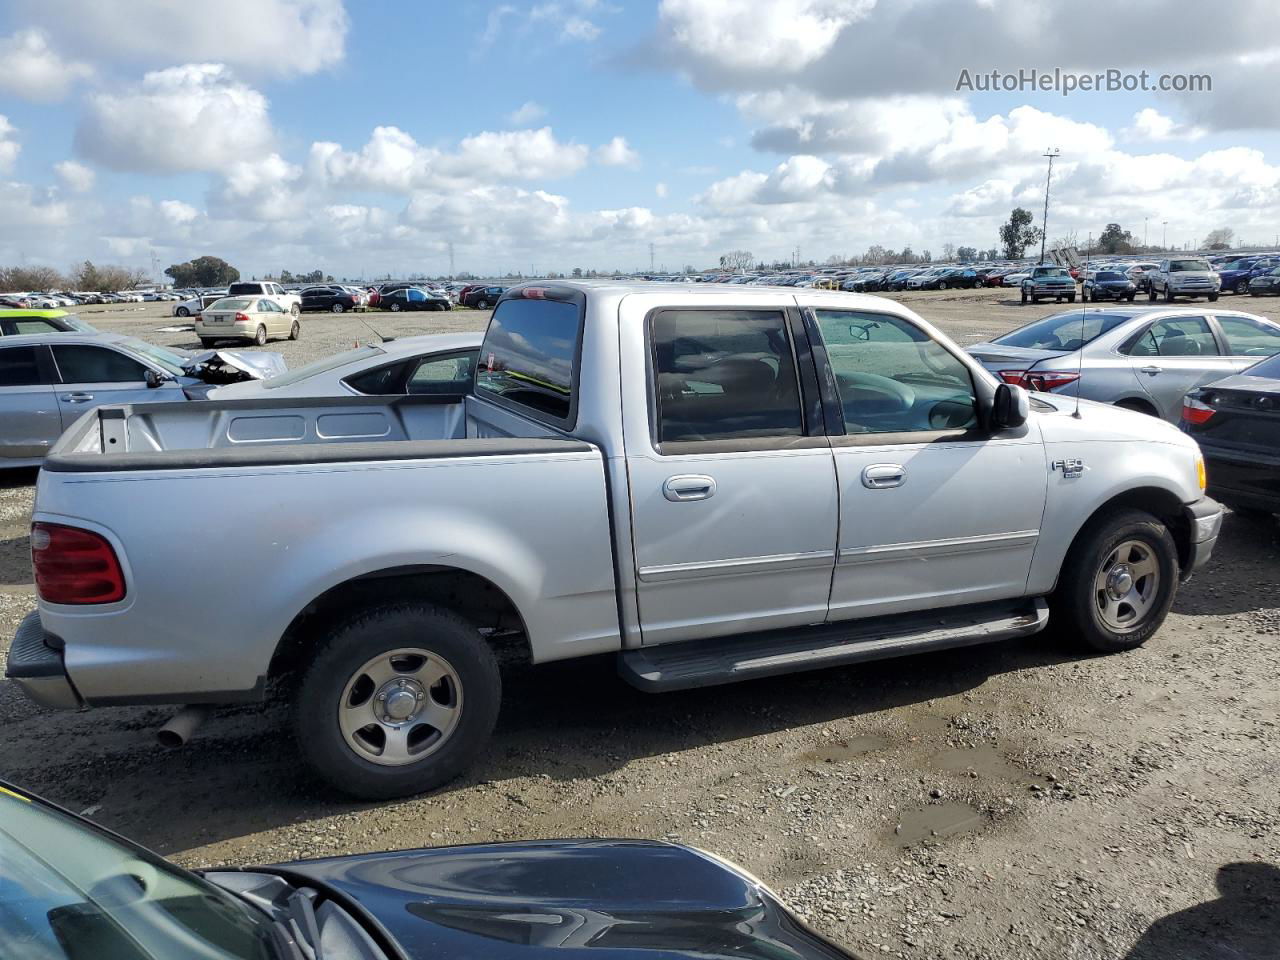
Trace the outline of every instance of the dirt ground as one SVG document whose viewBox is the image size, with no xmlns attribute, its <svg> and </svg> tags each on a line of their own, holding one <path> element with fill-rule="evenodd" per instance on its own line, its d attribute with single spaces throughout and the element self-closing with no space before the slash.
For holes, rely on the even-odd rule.
<svg viewBox="0 0 1280 960">
<path fill-rule="evenodd" d="M 1228 516 L 1214 561 L 1183 588 L 1165 626 L 1144 649 L 1113 657 L 1082 656 L 1049 636 L 681 694 L 644 695 L 617 680 L 610 659 L 508 670 L 504 712 L 489 753 L 466 778 L 432 795 L 384 804 L 353 803 L 330 795 L 300 769 L 280 705 L 220 709 L 188 747 L 165 753 L 153 739 L 170 708 L 112 708 L 74 715 L 43 711 L 0 680 L 0 776 L 32 788 L 187 865 L 241 864 L 392 848 L 538 837 L 637 836 L 684 841 L 734 860 L 759 876 L 823 932 L 866 958 L 1275 958 L 1280 950 L 1280 527 Z M 26 552 L 34 472 L 0 477 L 0 655 L 34 600 Z M 1001 290 L 905 295 L 904 301 L 966 344 L 1052 310 L 1020 306 Z M 183 348 L 198 344 L 156 305 L 80 311 L 100 327 Z M 273 344 L 294 367 L 368 335 L 355 317 L 307 316 L 303 340 Z M 452 313 L 368 317 L 384 333 L 478 328 L 487 315 L 463 309 Z M 1272 301 L 1249 300 L 1244 309 L 1267 312 Z"/>
</svg>

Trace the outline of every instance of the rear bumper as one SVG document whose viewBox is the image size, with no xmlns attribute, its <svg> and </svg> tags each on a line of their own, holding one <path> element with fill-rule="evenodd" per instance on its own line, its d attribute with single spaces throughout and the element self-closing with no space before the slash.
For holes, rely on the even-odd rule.
<svg viewBox="0 0 1280 960">
<path fill-rule="evenodd" d="M 1206 497 L 1187 505 L 1183 509 L 1190 533 L 1189 553 L 1186 564 L 1182 572 L 1184 579 L 1206 564 L 1210 558 L 1217 541 L 1223 518 L 1223 506 L 1215 500 Z"/>
<path fill-rule="evenodd" d="M 43 629 L 38 611 L 32 611 L 20 623 L 10 647 L 5 676 L 15 681 L 27 697 L 41 706 L 56 709 L 79 709 L 85 705 L 66 673 L 60 643 Z"/>
<path fill-rule="evenodd" d="M 1280 512 L 1280 457 L 1267 455 L 1257 452 L 1236 452 L 1216 449 L 1206 444 L 1201 444 L 1209 480 L 1209 492 L 1215 497 L 1232 504 L 1263 510 Z"/>
</svg>

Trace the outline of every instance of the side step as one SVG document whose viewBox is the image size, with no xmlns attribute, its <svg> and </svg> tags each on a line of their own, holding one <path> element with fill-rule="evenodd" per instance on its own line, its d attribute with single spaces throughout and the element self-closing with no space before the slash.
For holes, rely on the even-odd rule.
<svg viewBox="0 0 1280 960">
<path fill-rule="evenodd" d="M 649 692 L 664 692 L 729 683 L 744 680 L 1027 636 L 1042 630 L 1048 622 L 1048 606 L 1043 598 L 1035 598 L 820 625 L 816 627 L 767 632 L 676 643 L 625 651 L 619 655 L 619 674 L 632 685 Z"/>
</svg>

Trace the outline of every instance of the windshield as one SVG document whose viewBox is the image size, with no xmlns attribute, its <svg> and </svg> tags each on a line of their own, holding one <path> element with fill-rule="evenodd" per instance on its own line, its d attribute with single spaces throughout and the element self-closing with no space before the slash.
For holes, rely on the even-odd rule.
<svg viewBox="0 0 1280 960">
<path fill-rule="evenodd" d="M 385 351 L 380 347 L 370 344 L 366 344 L 351 350 L 322 359 L 271 378 L 263 382 L 264 389 L 272 389 L 287 386 L 313 376 L 327 372 L 356 361 L 385 355 Z"/>
<path fill-rule="evenodd" d="M 190 359 L 163 348 L 135 338 L 128 338 L 119 342 L 118 346 L 145 357 L 153 363 L 163 368 L 167 372 L 176 376 L 183 375 Z"/>
<path fill-rule="evenodd" d="M 63 814 L 0 787 L 0 942 L 4 956 L 26 960 L 166 960 L 179 957 L 206 960 L 272 960 L 276 955 L 269 921 L 218 889 L 139 848 L 130 847 Z"/>
<path fill-rule="evenodd" d="M 1102 281 L 1124 281 L 1128 278 L 1117 272 L 1111 271 L 1105 271 L 1097 274 L 1096 279 Z"/>
<path fill-rule="evenodd" d="M 1207 261 L 1198 259 L 1183 259 L 1170 261 L 1169 272 L 1211 272 L 1211 268 Z"/>
<path fill-rule="evenodd" d="M 1030 324 L 994 340 L 993 343 L 1021 348 L 1066 351 L 1076 350 L 1130 318 L 1126 315 L 1080 311 L 1073 311 L 1068 313 L 1056 314 Z"/>
</svg>

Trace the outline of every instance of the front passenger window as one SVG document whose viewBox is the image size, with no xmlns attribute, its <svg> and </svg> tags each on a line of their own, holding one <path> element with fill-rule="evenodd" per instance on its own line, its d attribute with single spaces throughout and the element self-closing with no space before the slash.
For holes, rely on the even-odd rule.
<svg viewBox="0 0 1280 960">
<path fill-rule="evenodd" d="M 972 378 L 966 365 L 926 333 L 905 320 L 888 314 L 818 309 L 816 316 L 835 380 L 847 434 L 903 433 L 972 428 L 977 422 L 977 407 Z"/>
</svg>

